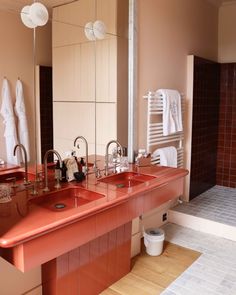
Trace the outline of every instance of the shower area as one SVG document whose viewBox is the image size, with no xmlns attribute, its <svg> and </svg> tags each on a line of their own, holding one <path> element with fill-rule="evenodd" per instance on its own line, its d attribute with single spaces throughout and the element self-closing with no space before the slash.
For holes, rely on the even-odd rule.
<svg viewBox="0 0 236 295">
<path fill-rule="evenodd" d="M 184 213 L 236 227 L 236 126 L 236 63 L 219 63 L 210 61 L 196 56 L 192 56 L 193 71 L 192 96 L 192 121 L 191 144 L 191 158 L 189 184 L 189 201 L 191 202 L 176 207 L 175 210 Z"/>
</svg>

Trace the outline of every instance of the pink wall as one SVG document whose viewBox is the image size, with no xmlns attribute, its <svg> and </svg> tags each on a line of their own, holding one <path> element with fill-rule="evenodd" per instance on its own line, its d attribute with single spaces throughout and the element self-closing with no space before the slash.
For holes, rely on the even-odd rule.
<svg viewBox="0 0 236 295">
<path fill-rule="evenodd" d="M 236 40 L 235 36 L 236 16 L 235 18 L 236 12 L 236 2 L 234 1 L 228 1 L 230 2 L 226 2 L 220 7 L 219 12 L 219 23 L 218 52 L 218 61 L 222 63 L 236 62 Z"/>
<path fill-rule="evenodd" d="M 15 101 L 15 82 L 19 76 L 23 84 L 29 129 L 31 153 L 31 159 L 34 159 L 35 152 L 34 151 L 34 107 L 33 88 L 34 84 L 33 77 L 33 72 L 34 68 L 33 63 L 33 30 L 25 27 L 20 20 L 20 15 L 17 13 L 8 13 L 10 12 L 0 10 L 0 34 L 1 38 L 0 55 L 0 91 L 2 86 L 2 78 L 6 76 L 10 84 L 13 101 Z M 51 33 L 50 24 L 47 26 L 37 30 L 37 63 L 45 65 L 50 65 L 52 60 L 51 53 Z M 3 118 L 0 115 L 0 158 L 6 159 L 5 140 L 3 136 L 4 130 Z M 0 94 L 0 107 L 2 99 Z"/>
<path fill-rule="evenodd" d="M 18 76 L 22 80 L 23 84 L 29 124 L 29 131 L 32 135 L 34 126 L 33 113 L 34 105 L 32 97 L 33 91 L 33 54 L 32 50 L 33 34 L 32 30 L 26 28 L 22 23 L 18 14 L 0 11 L 0 34 L 1 38 L 0 55 L 0 87 L 2 87 L 2 79 L 5 75 L 9 82 L 11 88 L 11 92 L 14 102 L 15 92 L 15 84 Z M 0 158 L 6 159 L 5 142 L 3 135 L 4 129 L 3 119 L 0 115 Z M 0 96 L 0 106 L 2 101 Z M 33 143 L 31 140 L 31 147 Z"/>
<path fill-rule="evenodd" d="M 218 28 L 218 10 L 216 7 L 204 0 L 138 0 L 138 95 L 139 105 L 138 116 L 138 147 L 146 147 L 146 102 L 142 97 L 149 90 L 155 90 L 159 88 L 175 88 L 186 95 L 187 66 L 187 55 L 192 54 L 200 56 L 208 59 L 217 60 Z"/>
<path fill-rule="evenodd" d="M 15 13 L 11 13 L 0 10 L 0 34 L 1 38 L 0 51 L 0 92 L 2 85 L 2 79 L 5 75 L 8 78 L 13 96 L 17 77 L 19 76 L 23 82 L 24 88 L 25 99 L 28 116 L 31 144 L 31 158 L 34 158 L 33 140 L 34 136 L 34 111 L 33 88 L 33 32 L 31 29 L 27 29 L 21 22 L 19 14 Z M 14 294 L 17 290 L 19 294 L 28 293 L 29 290 L 34 290 L 40 292 L 40 287 L 36 288 L 41 284 L 41 268 L 39 267 L 23 274 L 16 269 L 11 265 L 2 259 L 0 261 L 0 268 L 2 269 L 1 284 L 1 294 Z M 40 27 L 40 41 L 37 45 L 38 53 L 37 62 L 43 64 L 51 64 L 51 56 L 50 51 L 51 45 L 50 36 L 51 28 L 47 26 L 42 29 Z M 0 158 L 5 158 L 5 140 L 3 137 L 4 127 L 2 118 L 0 115 Z M 0 93 L 0 106 L 2 101 Z"/>
</svg>

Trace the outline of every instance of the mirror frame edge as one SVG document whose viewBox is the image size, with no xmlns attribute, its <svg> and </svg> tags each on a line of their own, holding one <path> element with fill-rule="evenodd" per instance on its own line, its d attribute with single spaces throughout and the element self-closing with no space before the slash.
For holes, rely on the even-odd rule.
<svg viewBox="0 0 236 295">
<path fill-rule="evenodd" d="M 137 87 L 137 5 L 136 0 L 129 0 L 129 49 L 128 72 L 128 89 L 128 93 L 129 91 L 128 98 L 128 159 L 130 163 L 134 163 L 134 153 L 137 149 L 138 144 L 137 143 L 137 102 Z"/>
</svg>

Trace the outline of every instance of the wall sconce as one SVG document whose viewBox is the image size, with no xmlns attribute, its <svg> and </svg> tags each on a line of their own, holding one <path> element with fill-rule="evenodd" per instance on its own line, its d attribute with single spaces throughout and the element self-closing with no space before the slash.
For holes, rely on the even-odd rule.
<svg viewBox="0 0 236 295">
<path fill-rule="evenodd" d="M 94 22 L 93 27 L 94 34 L 96 38 L 101 40 L 105 38 L 106 32 L 106 27 L 104 23 L 105 22 L 103 22 L 99 20 L 98 20 Z"/>
<path fill-rule="evenodd" d="M 84 31 L 87 38 L 91 41 L 93 41 L 97 39 L 101 40 L 105 38 L 106 32 L 106 27 L 103 21 L 98 20 L 93 23 L 92 22 L 88 22 L 85 26 Z"/>
<path fill-rule="evenodd" d="M 88 22 L 85 26 L 84 30 L 85 36 L 86 36 L 88 40 L 93 41 L 96 39 L 93 28 L 93 24 L 92 22 Z"/>
<path fill-rule="evenodd" d="M 21 11 L 21 19 L 24 25 L 29 28 L 34 28 L 38 26 L 44 26 L 48 21 L 49 17 L 47 8 L 42 4 L 38 2 L 36 2 L 31 5 L 28 5 L 24 7 L 23 8 Z"/>
</svg>

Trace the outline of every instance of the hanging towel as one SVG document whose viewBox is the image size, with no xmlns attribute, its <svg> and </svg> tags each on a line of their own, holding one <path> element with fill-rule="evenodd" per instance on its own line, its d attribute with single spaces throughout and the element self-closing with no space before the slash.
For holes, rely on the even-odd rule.
<svg viewBox="0 0 236 295">
<path fill-rule="evenodd" d="M 3 79 L 2 90 L 2 103 L 1 107 L 0 112 L 4 119 L 3 123 L 5 124 L 5 129 L 4 134 L 6 145 L 7 159 L 7 163 L 18 165 L 20 164 L 21 158 L 20 154 L 18 149 L 16 156 L 13 155 L 14 148 L 17 143 L 18 143 L 17 136 L 15 121 L 15 119 L 13 109 L 13 104 L 10 92 L 8 80 L 5 78 Z"/>
<path fill-rule="evenodd" d="M 24 100 L 23 87 L 22 83 L 20 79 L 18 79 L 16 83 L 16 93 L 15 112 L 18 118 L 18 134 L 19 142 L 25 147 L 27 154 L 28 162 L 30 159 L 29 138 L 29 136 L 28 127 L 26 113 L 25 104 Z"/>
<path fill-rule="evenodd" d="M 160 89 L 156 92 L 163 97 L 163 135 L 166 136 L 170 134 L 178 132 L 183 130 L 182 122 L 181 103 L 181 97 L 179 92 L 175 90 L 165 89 Z"/>
<path fill-rule="evenodd" d="M 174 146 L 170 146 L 170 147 L 159 148 L 153 152 L 152 157 L 155 158 L 158 156 L 160 156 L 160 165 L 163 166 L 173 167 L 176 168 L 177 166 L 177 150 Z"/>
</svg>

